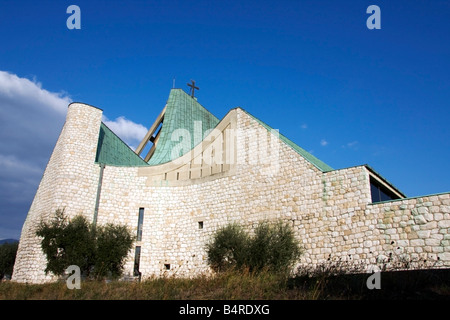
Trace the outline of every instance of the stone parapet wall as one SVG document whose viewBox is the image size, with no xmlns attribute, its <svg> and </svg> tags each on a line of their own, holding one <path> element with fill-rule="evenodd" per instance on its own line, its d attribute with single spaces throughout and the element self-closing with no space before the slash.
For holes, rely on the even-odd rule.
<svg viewBox="0 0 450 320">
<path fill-rule="evenodd" d="M 373 217 L 372 223 L 376 221 L 375 227 L 379 234 L 379 244 L 384 252 L 380 254 L 380 259 L 385 260 L 389 258 L 388 254 L 392 253 L 400 259 L 412 262 L 415 265 L 423 266 L 450 267 L 450 193 L 426 196 L 368 205 L 366 209 L 366 214 Z"/>
<path fill-rule="evenodd" d="M 294 224 L 296 230 L 300 235 L 305 251 L 297 267 L 309 267 L 341 261 L 349 266 L 362 264 L 368 267 L 376 266 L 380 268 L 392 269 L 405 268 L 450 267 L 449 227 L 450 223 L 450 193 L 408 199 L 404 199 L 372 204 L 369 191 L 369 170 L 363 166 L 348 169 L 338 170 L 324 174 L 324 191 L 323 196 L 324 206 L 321 211 L 312 212 L 299 218 Z M 338 194 L 332 191 L 333 185 L 338 186 Z"/>
</svg>

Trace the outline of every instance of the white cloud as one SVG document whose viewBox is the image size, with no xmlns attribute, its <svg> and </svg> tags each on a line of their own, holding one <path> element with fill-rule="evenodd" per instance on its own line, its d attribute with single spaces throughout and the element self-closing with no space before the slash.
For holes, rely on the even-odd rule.
<svg viewBox="0 0 450 320">
<path fill-rule="evenodd" d="M 328 145 L 328 141 L 327 141 L 324 139 L 323 138 L 320 142 L 320 145 L 323 146 L 327 146 Z"/>
<path fill-rule="evenodd" d="M 0 205 L 1 209 L 0 214 L 1 227 L 0 232 L 0 239 L 6 237 L 18 237 L 25 218 L 35 192 L 64 122 L 67 107 L 71 100 L 66 94 L 50 92 L 42 88 L 41 84 L 34 79 L 30 80 L 5 71 L 0 71 Z"/>
<path fill-rule="evenodd" d="M 71 101 L 71 99 L 61 93 L 53 93 L 41 88 L 43 85 L 35 80 L 30 80 L 25 78 L 21 78 L 16 75 L 4 71 L 0 71 L 0 97 L 2 98 L 2 102 L 9 101 L 20 105 L 22 111 L 42 110 L 41 111 L 46 110 L 50 112 L 53 111 L 62 116 L 64 116 L 68 105 Z"/>
<path fill-rule="evenodd" d="M 300 125 L 301 129 L 306 130 L 308 127 L 308 125 L 304 123 L 303 125 L 302 123 L 301 127 Z"/>
<path fill-rule="evenodd" d="M 341 146 L 341 148 L 346 149 L 358 150 L 358 148 L 359 142 L 357 141 L 352 141 L 350 142 L 349 142 Z"/>
<path fill-rule="evenodd" d="M 30 80 L 5 71 L 0 71 L 0 212 L 0 238 L 18 238 L 24 221 L 46 166 L 64 123 L 68 106 L 72 101 L 67 93 L 56 93 L 43 89 L 42 84 L 35 79 Z M 104 117 L 105 124 L 130 146 L 140 141 L 147 132 L 146 128 L 123 117 L 119 117 L 112 121 Z"/>
<path fill-rule="evenodd" d="M 19 159 L 27 159 L 27 161 L 38 161 L 41 165 L 45 165 L 51 151 L 64 122 L 67 107 L 71 100 L 68 96 L 59 93 L 55 93 L 42 89 L 41 84 L 0 70 L 0 155 L 13 155 Z"/>
<path fill-rule="evenodd" d="M 131 147 L 135 149 L 137 145 L 144 137 L 148 130 L 146 127 L 141 124 L 138 124 L 121 116 L 112 121 L 105 116 L 104 115 L 102 121 L 115 133 L 125 142 Z"/>
<path fill-rule="evenodd" d="M 358 141 L 351 141 L 353 142 L 349 142 L 341 147 L 345 148 L 354 149 L 356 150 L 358 145 Z"/>
</svg>

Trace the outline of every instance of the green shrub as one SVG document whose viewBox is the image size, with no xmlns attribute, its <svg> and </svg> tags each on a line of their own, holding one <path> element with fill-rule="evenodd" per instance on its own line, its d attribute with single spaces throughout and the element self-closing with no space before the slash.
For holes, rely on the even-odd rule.
<svg viewBox="0 0 450 320">
<path fill-rule="evenodd" d="M 1 245 L 0 246 L 0 280 L 2 279 L 6 276 L 11 276 L 12 274 L 18 247 L 18 242 L 13 242 L 15 243 L 5 243 Z"/>
<path fill-rule="evenodd" d="M 110 224 L 103 226 L 96 227 L 88 222 L 84 216 L 78 215 L 69 221 L 64 215 L 64 210 L 56 210 L 54 218 L 48 223 L 41 221 L 36 232 L 37 236 L 42 237 L 41 243 L 41 247 L 47 259 L 46 273 L 50 272 L 58 276 L 62 276 L 69 265 L 78 265 L 83 276 L 101 278 L 109 276 L 114 278 L 120 276 L 123 270 L 123 266 L 124 260 L 132 246 L 134 238 L 127 227 Z"/>
<path fill-rule="evenodd" d="M 288 270 L 299 257 L 301 253 L 300 247 L 295 239 L 293 230 L 290 226 L 282 222 L 277 222 L 272 224 L 267 222 L 263 222 L 255 228 L 255 234 L 251 240 L 248 247 L 247 263 L 251 271 L 255 270 L 258 271 L 266 268 L 269 270 L 279 272 Z"/>
<path fill-rule="evenodd" d="M 45 271 L 47 273 L 51 272 L 57 275 L 62 275 L 68 266 L 76 263 L 75 259 L 72 259 L 71 255 L 77 247 L 78 243 L 83 241 L 73 241 L 71 238 L 76 235 L 69 234 L 73 228 L 68 228 L 69 223 L 64 215 L 64 210 L 56 210 L 53 219 L 48 223 L 41 221 L 37 229 L 36 234 L 37 236 L 42 237 L 41 244 L 42 249 L 47 258 L 47 265 Z M 87 269 L 80 266 L 81 271 Z"/>
<path fill-rule="evenodd" d="M 123 271 L 123 262 L 132 246 L 134 239 L 127 227 L 113 224 L 107 224 L 104 226 L 97 227 L 96 234 L 97 232 L 97 245 L 94 269 L 94 273 L 97 278 L 102 278 L 108 276 L 114 278 L 119 277 Z"/>
<path fill-rule="evenodd" d="M 212 242 L 208 244 L 206 250 L 209 264 L 215 271 L 223 271 L 232 268 L 240 269 L 247 268 L 250 272 L 265 270 L 277 272 L 288 271 L 291 266 L 299 257 L 301 253 L 299 245 L 295 239 L 292 228 L 288 225 L 281 222 L 272 223 L 266 222 L 261 222 L 255 229 L 254 236 L 250 237 L 243 229 L 241 225 L 233 224 L 224 227 L 217 231 L 213 238 Z"/>
<path fill-rule="evenodd" d="M 246 264 L 246 253 L 248 241 L 248 236 L 240 225 L 234 224 L 230 224 L 218 230 L 214 236 L 213 241 L 207 245 L 206 252 L 207 250 L 208 263 L 215 271 L 225 271 L 231 267 L 236 268 L 234 267 L 241 268 Z"/>
</svg>

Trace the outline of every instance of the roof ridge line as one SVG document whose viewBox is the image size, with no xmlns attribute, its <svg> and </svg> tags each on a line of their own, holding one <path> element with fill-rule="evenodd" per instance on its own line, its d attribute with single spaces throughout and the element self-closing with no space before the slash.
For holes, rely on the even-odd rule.
<svg viewBox="0 0 450 320">
<path fill-rule="evenodd" d="M 330 166 L 307 151 L 291 140 L 280 132 L 278 131 L 279 137 L 283 142 L 300 155 L 322 172 L 326 172 L 335 170 Z M 240 107 L 236 107 L 239 108 L 259 123 L 268 130 L 276 130 L 278 129 L 274 129 L 266 123 L 253 115 L 251 113 Z"/>
</svg>

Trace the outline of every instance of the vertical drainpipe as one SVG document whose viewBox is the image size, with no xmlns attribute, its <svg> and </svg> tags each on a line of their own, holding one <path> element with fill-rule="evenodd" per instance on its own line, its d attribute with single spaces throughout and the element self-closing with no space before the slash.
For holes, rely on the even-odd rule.
<svg viewBox="0 0 450 320">
<path fill-rule="evenodd" d="M 100 170 L 99 179 L 98 183 L 96 200 L 94 214 L 93 223 L 94 227 L 96 226 L 98 213 L 100 197 L 102 185 L 103 175 L 105 164 L 101 163 L 100 166 Z"/>
</svg>

